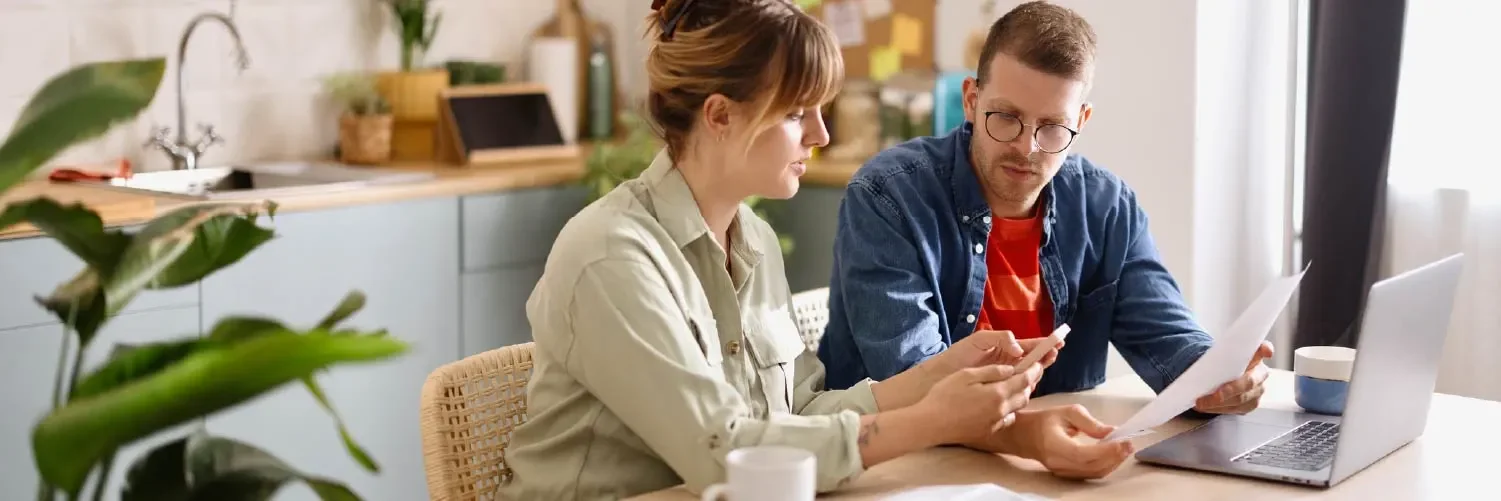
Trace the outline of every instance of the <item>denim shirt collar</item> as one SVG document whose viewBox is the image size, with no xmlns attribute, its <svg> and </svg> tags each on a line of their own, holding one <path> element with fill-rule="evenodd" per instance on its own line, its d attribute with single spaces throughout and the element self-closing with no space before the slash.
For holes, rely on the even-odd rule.
<svg viewBox="0 0 1501 501">
<path fill-rule="evenodd" d="M 991 210 L 986 200 L 970 158 L 970 146 L 974 127 L 972 122 L 966 121 L 953 134 L 954 140 L 950 141 L 951 153 L 951 173 L 954 207 L 960 220 L 972 224 L 981 224 L 982 217 L 991 215 Z M 1050 240 L 1056 218 L 1055 184 L 1058 180 L 1056 175 L 1043 189 L 1039 197 L 1043 205 L 1044 217 L 1044 231 L 1042 243 L 1045 247 Z"/>
</svg>

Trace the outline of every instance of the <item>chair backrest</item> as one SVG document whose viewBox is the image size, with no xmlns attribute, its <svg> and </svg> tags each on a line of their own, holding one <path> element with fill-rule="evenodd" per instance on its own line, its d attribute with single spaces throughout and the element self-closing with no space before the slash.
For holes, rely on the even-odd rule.
<svg viewBox="0 0 1501 501">
<path fill-rule="evenodd" d="M 505 461 L 505 450 L 510 441 L 512 430 L 526 419 L 526 390 L 533 366 L 533 343 L 528 342 L 479 353 L 439 367 L 428 376 L 421 394 L 421 433 L 427 482 L 431 499 L 435 501 L 467 501 L 498 498 L 497 491 L 513 474 Z"/>
<path fill-rule="evenodd" d="M 800 292 L 792 295 L 791 301 L 800 336 L 809 350 L 816 351 L 822 335 L 828 320 L 828 305 L 829 289 L 825 287 Z"/>
</svg>

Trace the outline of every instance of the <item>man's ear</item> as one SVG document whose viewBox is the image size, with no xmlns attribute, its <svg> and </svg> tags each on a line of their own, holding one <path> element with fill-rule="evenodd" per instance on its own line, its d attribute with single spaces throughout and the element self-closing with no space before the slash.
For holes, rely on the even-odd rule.
<svg viewBox="0 0 1501 501">
<path fill-rule="evenodd" d="M 1082 131 L 1086 123 L 1090 118 L 1092 114 L 1092 103 L 1086 102 L 1081 106 L 1078 123 L 1076 129 Z"/>
<path fill-rule="evenodd" d="M 966 120 L 971 123 L 977 123 L 977 108 L 979 87 L 979 83 L 975 77 L 966 77 L 962 85 L 962 103 L 964 115 Z"/>
<path fill-rule="evenodd" d="M 704 123 L 711 137 L 722 137 L 727 134 L 730 128 L 734 112 L 734 102 L 722 94 L 713 94 L 706 99 L 702 108 Z"/>
</svg>

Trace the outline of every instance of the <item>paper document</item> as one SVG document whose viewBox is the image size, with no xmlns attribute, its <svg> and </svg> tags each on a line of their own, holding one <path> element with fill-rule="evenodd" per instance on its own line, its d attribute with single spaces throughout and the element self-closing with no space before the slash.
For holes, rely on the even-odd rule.
<svg viewBox="0 0 1501 501">
<path fill-rule="evenodd" d="M 1220 386 L 1237 378 L 1244 372 L 1260 343 L 1266 336 L 1298 287 L 1307 267 L 1295 275 L 1276 279 L 1261 294 L 1212 345 L 1200 358 L 1153 400 L 1106 437 L 1104 441 L 1115 441 L 1142 435 L 1149 430 L 1165 423 L 1193 407 L 1198 398 L 1214 391 Z"/>
<path fill-rule="evenodd" d="M 881 501 L 1046 501 L 1050 499 L 1033 494 L 1018 493 L 994 484 L 974 484 L 972 485 L 952 485 L 928 486 L 910 489 L 884 498 Z"/>
</svg>

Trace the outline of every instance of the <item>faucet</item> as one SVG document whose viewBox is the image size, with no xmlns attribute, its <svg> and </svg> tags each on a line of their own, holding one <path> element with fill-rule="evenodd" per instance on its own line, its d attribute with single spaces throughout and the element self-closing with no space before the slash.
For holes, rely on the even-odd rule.
<svg viewBox="0 0 1501 501">
<path fill-rule="evenodd" d="M 154 147 L 165 151 L 172 160 L 174 170 L 196 170 L 200 158 L 209 146 L 223 142 L 222 138 L 216 133 L 211 125 L 199 124 L 200 138 L 190 143 L 186 134 L 183 83 L 183 70 L 188 43 L 195 28 L 204 21 L 218 21 L 226 27 L 234 41 L 237 55 L 237 65 L 241 71 L 249 67 L 249 59 L 235 24 L 231 18 L 222 14 L 210 12 L 201 14 L 190 21 L 181 36 L 178 49 L 178 63 L 175 76 L 177 91 L 177 107 L 176 111 L 177 125 L 175 141 L 169 137 L 170 129 L 164 127 L 156 129 L 152 138 L 142 146 L 149 148 Z"/>
</svg>

